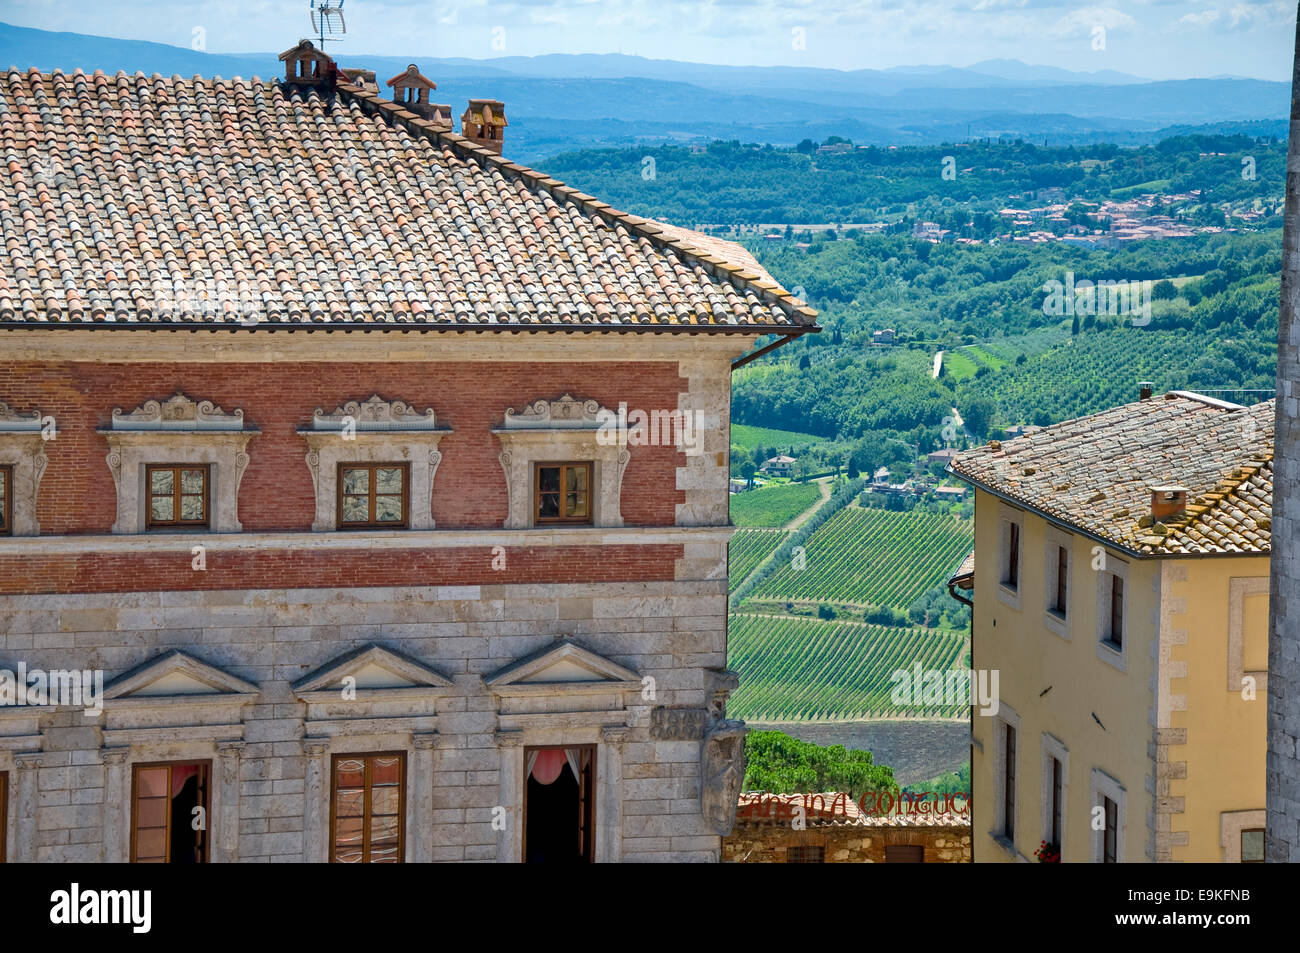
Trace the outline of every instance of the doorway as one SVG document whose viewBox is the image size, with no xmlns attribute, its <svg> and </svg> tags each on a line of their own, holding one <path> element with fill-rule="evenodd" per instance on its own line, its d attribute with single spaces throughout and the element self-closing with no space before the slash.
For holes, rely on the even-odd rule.
<svg viewBox="0 0 1300 953">
<path fill-rule="evenodd" d="M 525 862 L 560 864 L 594 862 L 595 745 L 525 748 L 525 764 L 523 854 Z"/>
</svg>

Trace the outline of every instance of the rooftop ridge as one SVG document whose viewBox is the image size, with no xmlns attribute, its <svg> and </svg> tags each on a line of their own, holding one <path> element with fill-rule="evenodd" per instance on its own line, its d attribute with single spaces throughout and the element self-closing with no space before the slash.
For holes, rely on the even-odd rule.
<svg viewBox="0 0 1300 953">
<path fill-rule="evenodd" d="M 711 254 L 705 250 L 665 236 L 660 228 L 641 216 L 621 211 L 542 172 L 515 162 L 475 144 L 460 134 L 434 128 L 434 124 L 402 108 L 401 104 L 387 100 L 358 86 L 340 80 L 335 86 L 335 90 L 359 102 L 364 110 L 372 108 L 402 125 L 410 134 L 430 140 L 437 146 L 448 145 L 455 151 L 486 166 L 492 166 L 576 205 L 589 214 L 602 216 L 619 222 L 633 234 L 646 239 L 660 247 L 683 254 L 703 266 L 716 278 L 724 277 L 742 289 L 752 289 L 763 300 L 789 310 L 798 326 L 788 329 L 775 328 L 771 333 L 796 334 L 819 329 L 816 323 L 818 312 L 804 304 L 776 283 L 764 280 L 742 265 L 733 264 Z"/>
</svg>

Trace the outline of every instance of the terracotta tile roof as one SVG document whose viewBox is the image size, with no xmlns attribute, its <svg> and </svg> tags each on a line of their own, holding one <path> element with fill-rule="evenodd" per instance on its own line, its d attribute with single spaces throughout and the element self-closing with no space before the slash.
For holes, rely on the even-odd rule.
<svg viewBox="0 0 1300 953">
<path fill-rule="evenodd" d="M 976 551 L 972 550 L 964 559 L 948 581 L 949 585 L 953 585 L 963 589 L 969 589 L 973 587 L 974 576 L 976 565 Z"/>
<path fill-rule="evenodd" d="M 962 453 L 951 465 L 951 472 L 982 488 L 1139 555 L 1254 554 L 1270 552 L 1274 400 L 1243 407 L 1184 392 L 1171 393 L 1051 426 L 1009 441 L 995 442 Z M 1152 520 L 1152 488 L 1177 484 L 1188 489 L 1185 512 L 1162 520 Z"/>
<path fill-rule="evenodd" d="M 362 88 L 342 83 L 334 90 L 259 81 L 10 70 L 0 80 L 0 235 L 0 325 L 226 324 L 365 325 L 747 331 L 815 331 L 815 313 L 764 276 L 664 234 L 664 230 L 481 148 Z"/>
</svg>

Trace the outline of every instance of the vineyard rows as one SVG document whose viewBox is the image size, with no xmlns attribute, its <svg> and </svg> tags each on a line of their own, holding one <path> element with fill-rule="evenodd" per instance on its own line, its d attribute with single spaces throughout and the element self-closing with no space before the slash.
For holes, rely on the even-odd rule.
<svg viewBox="0 0 1300 953">
<path fill-rule="evenodd" d="M 820 500 L 821 492 L 816 483 L 791 483 L 775 485 L 731 495 L 730 510 L 732 521 L 736 526 L 749 527 L 782 527 Z"/>
<path fill-rule="evenodd" d="M 772 553 L 786 536 L 784 531 L 772 529 L 743 529 L 736 532 L 730 541 L 729 554 L 729 583 L 732 588 L 747 576 L 768 556 Z"/>
<path fill-rule="evenodd" d="M 962 666 L 967 644 L 963 634 L 938 630 L 901 628 L 771 615 L 739 613 L 730 617 L 728 667 L 740 674 L 740 686 L 728 700 L 728 715 L 753 721 L 768 721 L 902 717 L 958 717 L 969 709 L 963 704 L 898 707 L 893 704 L 891 673 L 920 662 L 922 669 L 946 671 Z"/>
<path fill-rule="evenodd" d="M 971 521 L 960 518 L 928 513 L 890 511 L 850 507 L 835 514 L 807 540 L 804 546 L 804 569 L 798 569 L 794 559 L 781 566 L 758 586 L 752 597 L 760 599 L 821 600 L 908 608 L 921 594 L 945 581 L 973 546 Z"/>
</svg>

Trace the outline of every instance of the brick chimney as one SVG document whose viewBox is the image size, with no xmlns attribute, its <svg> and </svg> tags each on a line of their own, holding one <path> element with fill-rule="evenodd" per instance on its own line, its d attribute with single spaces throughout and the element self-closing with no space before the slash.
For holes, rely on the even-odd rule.
<svg viewBox="0 0 1300 953">
<path fill-rule="evenodd" d="M 379 92 L 375 71 L 356 68 L 342 67 L 340 72 L 347 82 L 367 92 L 374 93 Z"/>
<path fill-rule="evenodd" d="M 1156 486 L 1151 488 L 1151 515 L 1153 520 L 1157 522 L 1165 522 L 1168 518 L 1182 515 L 1185 510 L 1189 491 L 1187 487 L 1176 485 Z"/>
<path fill-rule="evenodd" d="M 465 112 L 462 117 L 462 135 L 479 145 L 498 153 L 502 152 L 502 142 L 507 122 L 504 113 L 504 102 L 487 99 L 471 99 Z"/>
<path fill-rule="evenodd" d="M 310 40 L 304 38 L 294 47 L 280 54 L 279 59 L 285 63 L 285 82 L 297 85 L 330 86 L 335 82 L 338 71 L 331 57 L 316 48 Z"/>
<path fill-rule="evenodd" d="M 436 89 L 436 83 L 421 74 L 416 64 L 410 64 L 405 70 L 387 81 L 387 85 L 393 89 L 393 101 L 403 108 L 424 118 L 445 126 L 446 131 L 452 130 L 451 108 L 449 104 L 438 104 L 430 102 L 429 92 Z"/>
</svg>

